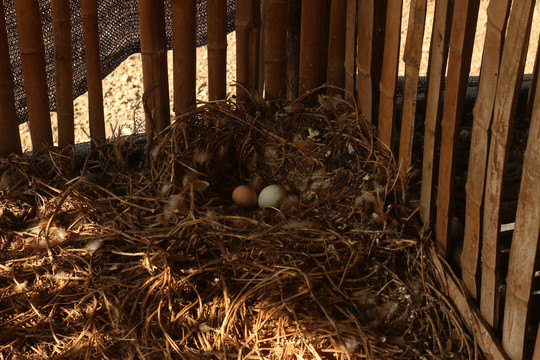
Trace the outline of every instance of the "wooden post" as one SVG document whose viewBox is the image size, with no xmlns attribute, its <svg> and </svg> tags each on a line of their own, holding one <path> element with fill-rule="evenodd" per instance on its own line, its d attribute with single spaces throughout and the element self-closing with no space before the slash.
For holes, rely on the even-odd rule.
<svg viewBox="0 0 540 360">
<path fill-rule="evenodd" d="M 97 0 L 81 0 L 81 15 L 83 23 L 84 38 L 88 88 L 88 106 L 89 116 L 90 134 L 93 144 L 99 144 L 104 142 L 106 138 L 105 133 L 102 83 L 102 75 L 100 59 L 99 40 L 97 10 Z"/>
<path fill-rule="evenodd" d="M 326 18 L 326 14 L 327 4 L 326 0 L 303 0 L 302 9 L 300 48 L 299 79 L 299 96 L 303 95 L 307 92 L 321 85 L 325 82 L 326 78 L 327 47 Z"/>
<path fill-rule="evenodd" d="M 457 139 L 456 135 L 461 122 L 462 115 L 474 41 L 479 7 L 479 0 L 455 0 L 454 4 L 452 24 L 449 47 L 448 73 L 447 77 L 442 121 L 441 126 L 442 133 L 441 142 L 438 189 L 437 198 L 437 213 L 435 231 L 439 248 L 447 258 L 452 250 L 449 238 L 450 222 L 453 216 L 452 210 L 454 171 L 455 158 L 454 153 L 456 149 Z"/>
<path fill-rule="evenodd" d="M 384 52 L 384 33 L 386 17 L 387 0 L 358 0 L 357 42 L 358 92 L 358 104 L 361 112 L 370 123 L 379 117 L 377 115 L 379 98 L 379 85 L 381 77 L 383 50 Z"/>
<path fill-rule="evenodd" d="M 33 148 L 34 152 L 43 148 L 53 145 L 48 96 L 48 89 L 46 77 L 44 45 L 41 24 L 41 18 L 38 0 L 17 0 L 15 2 L 17 23 L 18 27 L 20 51 L 24 85 L 29 118 L 29 125 Z"/>
<path fill-rule="evenodd" d="M 69 145 L 74 145 L 74 119 L 73 96 L 73 80 L 72 57 L 71 24 L 70 0 L 51 0 L 52 11 L 54 39 L 55 77 L 57 114 L 58 126 L 58 144 L 60 148 Z"/>
<path fill-rule="evenodd" d="M 356 39 L 357 25 L 357 0 L 347 0 L 346 9 L 346 34 L 345 61 L 345 88 L 346 92 L 345 97 L 350 102 L 355 95 L 356 79 L 356 57 L 357 43 Z"/>
<path fill-rule="evenodd" d="M 330 21 L 328 52 L 327 84 L 336 86 L 343 89 L 345 85 L 345 57 L 346 35 L 346 0 L 331 0 Z M 342 94 L 343 92 L 334 88 L 328 88 L 327 93 L 330 95 L 335 95 Z"/>
<path fill-rule="evenodd" d="M 420 205 L 420 215 L 423 222 L 431 224 L 431 218 L 433 210 L 433 202 L 432 198 L 434 191 L 433 183 L 435 170 L 434 161 L 436 145 L 436 135 L 439 129 L 442 110 L 442 94 L 448 54 L 448 45 L 452 19 L 454 0 L 438 0 L 435 5 L 435 10 L 428 67 L 428 85 L 426 91 L 426 104 L 425 127 L 422 173 Z"/>
<path fill-rule="evenodd" d="M 509 136 L 516 111 L 519 93 L 525 62 L 535 0 L 522 0 L 514 3 L 511 9 L 508 25 L 507 37 L 504 44 L 496 91 L 491 140 L 487 168 L 484 201 L 482 245 L 482 269 L 480 309 L 486 320 L 494 329 L 499 327 L 499 284 L 500 280 L 499 253 L 500 211 L 503 177 L 506 166 L 510 144 Z M 512 328 L 512 332 L 517 330 Z"/>
<path fill-rule="evenodd" d="M 0 130 L 0 156 L 6 156 L 12 153 L 21 153 L 21 146 L 16 108 L 14 94 L 14 86 L 9 53 L 9 49 L 4 12 L 3 2 L 0 6 Z"/>
<path fill-rule="evenodd" d="M 491 0 L 488 9 L 488 18 L 479 86 L 473 114 L 474 119 L 471 140 L 468 171 L 468 178 L 466 186 L 466 204 L 464 242 L 461 258 L 462 272 L 462 277 L 466 288 L 473 298 L 477 299 L 479 291 L 479 276 L 482 218 L 483 200 L 487 158 L 488 157 L 489 129 L 491 125 L 500 61 L 504 40 L 504 36 L 511 2 L 507 0 Z"/>
<path fill-rule="evenodd" d="M 399 64 L 401 28 L 401 23 L 403 0 L 388 0 L 388 7 L 386 23 L 384 55 L 382 61 L 382 65 L 381 80 L 379 85 L 380 97 L 378 128 L 378 139 L 383 148 L 391 150 L 393 125 L 395 120 L 396 96 L 396 87 Z"/>
<path fill-rule="evenodd" d="M 287 100 L 295 100 L 298 96 L 298 83 L 299 69 L 300 47 L 301 14 L 302 4 L 302 0 L 290 0 L 289 5 L 287 41 Z"/>
<path fill-rule="evenodd" d="M 176 115 L 179 115 L 186 112 L 196 105 L 196 30 L 197 26 L 196 21 L 196 0 L 173 0 L 172 5 L 173 47 L 173 99 L 174 97 L 173 109 Z"/>
<path fill-rule="evenodd" d="M 259 72 L 259 58 L 261 15 L 261 0 L 236 0 L 236 54 L 237 68 L 236 81 L 247 89 L 258 90 Z M 241 87 L 237 87 L 237 100 L 244 101 L 247 95 Z"/>
<path fill-rule="evenodd" d="M 210 101 L 216 100 L 225 99 L 227 94 L 226 87 L 227 43 L 226 28 L 227 24 L 226 13 L 226 1 L 220 0 L 207 0 L 207 27 L 208 71 L 208 89 Z"/>
<path fill-rule="evenodd" d="M 539 248 L 540 226 L 540 173 L 537 169 L 540 169 L 540 90 L 537 85 L 529 132 L 527 148 L 525 152 L 521 184 L 514 233 L 510 253 L 509 268 L 506 280 L 507 287 L 503 327 L 503 346 L 512 359 L 521 359 L 523 355 L 523 350 L 528 320 L 534 275 L 536 258 Z"/>
<path fill-rule="evenodd" d="M 265 23 L 264 36 L 264 55 L 265 89 L 265 98 L 270 99 L 281 99 L 285 98 L 287 89 L 286 72 L 287 68 L 286 51 L 286 45 L 288 21 L 288 0 L 267 0 L 266 7 L 266 19 L 270 20 Z"/>
<path fill-rule="evenodd" d="M 405 66 L 405 74 L 403 96 L 402 122 L 401 127 L 398 166 L 403 181 L 406 181 L 408 173 L 412 165 L 412 158 L 413 140 L 415 121 L 418 83 L 419 73 L 422 54 L 422 48 L 424 32 L 427 0 L 412 0 L 410 6 L 409 23 L 407 33 L 404 56 Z"/>
</svg>

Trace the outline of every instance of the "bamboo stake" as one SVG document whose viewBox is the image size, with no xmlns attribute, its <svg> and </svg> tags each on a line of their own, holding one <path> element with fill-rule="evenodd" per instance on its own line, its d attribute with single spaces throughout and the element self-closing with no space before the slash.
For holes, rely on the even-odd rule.
<svg viewBox="0 0 540 360">
<path fill-rule="evenodd" d="M 72 47 L 71 36 L 71 23 L 70 0 L 52 0 L 51 4 L 52 8 L 53 27 L 55 51 L 55 78 L 58 127 L 58 146 L 63 147 L 69 145 L 74 145 L 74 120 L 73 97 L 73 80 L 72 57 L 71 51 Z"/>
<path fill-rule="evenodd" d="M 378 117 L 379 87 L 381 76 L 383 52 L 384 50 L 384 33 L 386 17 L 387 0 L 358 0 L 358 30 L 357 34 L 358 48 L 357 62 L 358 72 L 358 102 L 360 110 L 368 121 L 371 122 Z"/>
<path fill-rule="evenodd" d="M 298 96 L 298 83 L 299 69 L 300 47 L 301 14 L 302 4 L 302 0 L 290 0 L 289 5 L 287 40 L 287 100 L 295 100 Z"/>
<path fill-rule="evenodd" d="M 519 359 L 523 358 L 523 352 L 533 284 L 536 257 L 538 253 L 540 232 L 540 173 L 537 169 L 540 169 L 540 90 L 537 85 L 533 111 L 531 119 L 527 148 L 525 152 L 520 192 L 510 253 L 508 274 L 506 280 L 507 286 L 503 328 L 503 346 L 512 359 Z"/>
<path fill-rule="evenodd" d="M 326 79 L 327 43 L 324 39 L 327 39 L 326 26 L 326 0 L 303 0 L 302 9 L 300 47 L 299 78 L 299 96 L 303 95 L 307 92 L 323 84 Z"/>
<path fill-rule="evenodd" d="M 34 152 L 43 148 L 53 145 L 48 96 L 48 88 L 46 79 L 45 58 L 40 12 L 38 0 L 17 0 L 15 2 L 17 23 L 19 36 L 20 51 L 24 85 L 29 118 L 29 125 L 33 148 Z"/>
<path fill-rule="evenodd" d="M 346 0 L 332 0 L 331 2 L 328 53 L 327 84 L 336 86 L 343 89 L 345 85 L 345 67 L 346 23 Z M 328 88 L 327 93 L 330 95 L 339 95 L 343 92 L 334 88 Z"/>
<path fill-rule="evenodd" d="M 356 39 L 357 23 L 356 21 L 357 17 L 357 0 L 347 0 L 346 9 L 346 30 L 345 65 L 345 98 L 350 102 L 355 95 L 356 77 L 356 57 L 357 43 Z"/>
<path fill-rule="evenodd" d="M 532 360 L 540 360 L 540 326 L 538 327 L 538 331 L 537 333 L 535 347 Z"/>
<path fill-rule="evenodd" d="M 207 27 L 208 71 L 208 81 L 209 101 L 225 99 L 227 94 L 226 90 L 227 40 L 226 2 L 222 0 L 207 0 Z"/>
<path fill-rule="evenodd" d="M 143 85 L 145 94 L 148 94 L 147 100 L 147 104 L 150 114 L 146 114 L 146 134 L 147 142 L 150 143 L 154 133 L 158 134 L 170 124 L 169 91 L 168 81 L 167 58 L 167 48 L 165 28 L 165 14 L 163 1 L 149 0 L 139 0 L 139 18 L 141 38 L 140 37 L 143 73 Z"/>
<path fill-rule="evenodd" d="M 97 0 L 81 0 L 81 15 L 83 24 L 84 42 L 85 46 L 88 92 L 88 103 L 90 135 L 93 144 L 99 144 L 104 142 L 106 137 L 105 132 L 102 83 L 102 76 L 100 59 L 99 40 L 97 10 Z"/>
<path fill-rule="evenodd" d="M 236 0 L 236 50 L 237 72 L 236 79 L 238 83 L 248 89 L 254 90 L 258 90 L 259 70 L 259 56 L 260 38 L 261 16 L 261 0 Z M 237 100 L 244 101 L 247 95 L 241 87 L 237 87 Z"/>
<path fill-rule="evenodd" d="M 395 118 L 396 85 L 397 81 L 399 62 L 401 23 L 403 0 L 389 0 L 386 24 L 384 55 L 382 61 L 382 66 L 381 81 L 379 85 L 380 93 L 379 119 L 378 122 L 378 135 L 379 143 L 385 148 L 391 151 L 392 135 L 392 130 Z"/>
<path fill-rule="evenodd" d="M 173 43 L 173 86 L 174 98 L 173 109 L 176 115 L 179 115 L 186 112 L 196 105 L 196 31 L 197 27 L 196 20 L 196 0 L 173 0 L 172 5 L 172 21 Z"/>
<path fill-rule="evenodd" d="M 511 9 L 506 40 L 504 45 L 499 72 L 499 79 L 497 85 L 489 155 L 488 159 L 484 200 L 482 248 L 482 269 L 480 309 L 486 320 L 493 328 L 497 328 L 499 324 L 499 282 L 500 278 L 499 257 L 500 208 L 501 202 L 503 176 L 506 166 L 510 142 L 509 137 L 517 106 L 518 98 L 525 61 L 535 0 L 521 0 L 514 3 Z"/>
<path fill-rule="evenodd" d="M 267 0 L 266 9 L 266 19 L 271 19 L 265 23 L 264 36 L 264 48 L 265 98 L 270 99 L 283 99 L 286 95 L 287 87 L 286 70 L 287 72 L 286 46 L 288 19 L 288 0 Z"/>
<path fill-rule="evenodd" d="M 540 36 L 538 40 L 537 52 L 535 56 L 535 62 L 533 68 L 531 83 L 528 96 L 527 105 L 527 116 L 529 119 L 532 115 L 532 112 L 535 95 L 536 84 L 538 80 L 540 69 Z"/>
<path fill-rule="evenodd" d="M 468 176 L 466 187 L 467 198 L 466 204 L 464 242 L 461 258 L 462 276 L 465 286 L 473 298 L 477 300 L 479 288 L 479 261 L 483 203 L 484 183 L 488 153 L 489 131 L 493 110 L 500 61 L 504 40 L 504 36 L 511 2 L 507 0 L 491 0 L 488 9 L 488 18 L 481 69 L 481 74 L 477 97 L 473 113 L 474 118 L 469 159 Z"/>
<path fill-rule="evenodd" d="M 455 0 L 449 46 L 448 72 L 446 83 L 444 105 L 441 126 L 441 144 L 437 201 L 437 213 L 435 230 L 439 247 L 445 256 L 449 256 L 452 251 L 449 234 L 451 227 L 449 223 L 453 216 L 452 210 L 455 152 L 457 141 L 456 134 L 459 128 L 463 112 L 463 106 L 469 73 L 479 7 L 479 1 L 471 0 Z"/>
<path fill-rule="evenodd" d="M 435 10 L 429 57 L 428 70 L 428 85 L 426 89 L 426 104 L 425 127 L 422 173 L 420 205 L 420 215 L 423 222 L 431 225 L 431 218 L 433 210 L 433 199 L 434 187 L 433 185 L 435 169 L 434 162 L 436 137 L 439 130 L 442 111 L 442 94 L 448 54 L 448 45 L 450 32 L 452 21 L 452 13 L 454 4 L 454 0 L 438 0 L 435 5 Z"/>
<path fill-rule="evenodd" d="M 14 86 L 9 53 L 9 49 L 4 12 L 4 5 L 0 3 L 0 130 L 0 156 L 6 156 L 12 153 L 22 153 L 18 124 L 14 93 Z"/>
<path fill-rule="evenodd" d="M 410 6 L 409 26 L 407 32 L 407 38 L 405 46 L 404 58 L 405 64 L 405 73 L 403 98 L 402 122 L 401 127 L 399 153 L 399 169 L 404 182 L 408 173 L 412 165 L 412 154 L 416 107 L 419 74 L 422 52 L 422 48 L 425 24 L 427 0 L 412 0 Z"/>
</svg>

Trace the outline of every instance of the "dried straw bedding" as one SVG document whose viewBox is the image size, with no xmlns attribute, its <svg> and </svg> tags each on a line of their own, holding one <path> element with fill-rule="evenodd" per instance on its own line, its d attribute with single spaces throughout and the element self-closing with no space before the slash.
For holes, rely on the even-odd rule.
<svg viewBox="0 0 540 360">
<path fill-rule="evenodd" d="M 162 140 L 146 147 L 141 155 L 132 138 L 114 139 L 94 150 L 84 164 L 78 163 L 73 149 L 48 149 L 34 156 L 15 156 L 1 161 L 0 226 L 0 354 L 12 359 L 162 359 L 247 358 L 282 359 L 359 359 L 363 358 L 412 359 L 483 358 L 451 302 L 441 293 L 442 281 L 427 253 L 431 240 L 422 228 L 415 212 L 401 202 L 405 190 L 396 176 L 394 162 L 376 147 L 371 128 L 350 104 L 338 99 L 321 98 L 315 107 L 304 108 L 297 103 L 255 102 L 244 109 L 231 100 L 205 104 L 178 118 L 163 134 Z M 246 182 L 258 189 L 273 182 L 284 185 L 289 196 L 275 208 L 245 210 L 234 206 L 230 199 L 231 189 Z"/>
</svg>

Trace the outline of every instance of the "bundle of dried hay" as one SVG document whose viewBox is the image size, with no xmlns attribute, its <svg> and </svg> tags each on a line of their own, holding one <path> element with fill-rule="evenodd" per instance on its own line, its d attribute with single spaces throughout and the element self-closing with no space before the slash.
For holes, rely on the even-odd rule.
<svg viewBox="0 0 540 360">
<path fill-rule="evenodd" d="M 428 241 L 423 237 L 414 212 L 395 200 L 403 198 L 392 162 L 375 148 L 370 126 L 357 113 L 355 108 L 338 99 L 321 98 L 317 107 L 305 108 L 298 103 L 259 103 L 244 111 L 232 102 L 209 103 L 177 119 L 140 157 L 132 139 L 117 140 L 93 150 L 81 170 L 73 150 L 48 150 L 40 154 L 1 160 L 0 226 L 0 354 L 12 359 L 144 359 L 259 358 L 263 359 L 466 358 L 481 356 L 450 302 L 437 290 L 439 278 L 425 251 Z M 257 190 L 268 184 L 280 184 L 289 194 L 277 207 L 247 210 L 235 207 L 230 198 L 233 187 L 248 183 Z"/>
</svg>

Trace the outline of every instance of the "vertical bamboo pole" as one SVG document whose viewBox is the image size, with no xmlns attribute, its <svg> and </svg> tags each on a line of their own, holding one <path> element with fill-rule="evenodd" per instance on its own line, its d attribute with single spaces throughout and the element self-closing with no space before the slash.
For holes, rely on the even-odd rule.
<svg viewBox="0 0 540 360">
<path fill-rule="evenodd" d="M 540 326 L 538 327 L 538 331 L 537 333 L 535 347 L 532 360 L 540 360 Z"/>
<path fill-rule="evenodd" d="M 97 0 L 81 0 L 81 14 L 83 26 L 88 87 L 88 100 L 89 116 L 90 134 L 93 144 L 102 144 L 105 140 L 104 111 L 103 106 L 102 75 L 101 69 L 99 43 L 97 8 Z"/>
<path fill-rule="evenodd" d="M 479 86 L 473 114 L 474 119 L 471 140 L 468 171 L 468 178 L 466 186 L 466 204 L 464 242 L 461 258 L 462 272 L 462 277 L 466 288 L 473 298 L 477 300 L 479 288 L 479 257 L 481 245 L 482 208 L 488 151 L 489 133 L 493 111 L 500 62 L 509 10 L 512 3 L 508 0 L 491 0 L 488 9 L 488 18 Z"/>
<path fill-rule="evenodd" d="M 61 147 L 74 144 L 74 120 L 73 97 L 73 80 L 72 57 L 71 51 L 72 47 L 71 34 L 71 21 L 70 0 L 51 0 L 52 12 L 54 40 L 56 94 L 58 129 L 58 145 Z"/>
<path fill-rule="evenodd" d="M 382 61 L 381 81 L 379 85 L 380 95 L 379 117 L 378 124 L 378 137 L 380 144 L 390 150 L 392 139 L 392 131 L 395 115 L 396 85 L 398 73 L 400 46 L 401 23 L 403 0 L 389 0 L 386 23 L 384 55 Z"/>
<path fill-rule="evenodd" d="M 517 106 L 518 98 L 526 56 L 535 0 L 522 0 L 514 2 L 511 10 L 508 25 L 507 37 L 505 41 L 499 71 L 499 79 L 497 83 L 490 149 L 487 166 L 486 181 L 484 200 L 482 247 L 482 269 L 480 309 L 486 320 L 493 328 L 498 328 L 499 308 L 499 280 L 500 276 L 499 259 L 500 206 L 501 202 L 503 176 L 506 166 L 510 144 L 509 137 Z"/>
<path fill-rule="evenodd" d="M 479 0 L 455 0 L 454 4 L 452 24 L 449 47 L 448 73 L 447 77 L 442 121 L 441 126 L 441 144 L 437 201 L 437 213 L 435 229 L 438 245 L 443 254 L 448 257 L 452 249 L 449 240 L 450 222 L 453 215 L 452 211 L 454 170 L 455 158 L 454 154 L 457 142 L 456 134 L 460 126 L 462 115 L 474 41 L 479 7 Z"/>
<path fill-rule="evenodd" d="M 220 0 L 207 0 L 207 17 L 208 61 L 208 78 L 209 100 L 214 100 L 225 99 L 227 94 L 226 89 L 227 42 L 226 31 L 227 22 L 226 15 L 226 1 Z"/>
<path fill-rule="evenodd" d="M 347 0 L 346 9 L 346 36 L 345 61 L 345 88 L 346 92 L 345 97 L 350 102 L 355 95 L 356 79 L 356 57 L 357 43 L 356 39 L 357 23 L 357 0 Z"/>
<path fill-rule="evenodd" d="M 165 28 L 165 19 L 164 4 L 162 0 L 139 0 L 138 4 L 139 12 L 141 52 L 142 56 L 143 78 L 144 93 L 148 95 L 147 99 L 147 103 L 150 114 L 146 114 L 146 136 L 149 144 L 153 136 L 154 132 L 158 134 L 170 124 L 169 92 L 168 81 L 167 58 L 167 48 Z"/>
<path fill-rule="evenodd" d="M 436 137 L 440 123 L 442 108 L 442 94 L 448 54 L 448 44 L 451 25 L 454 0 L 438 0 L 435 5 L 435 10 L 428 67 L 428 85 L 426 91 L 426 104 L 425 127 L 422 173 L 420 205 L 420 215 L 422 220 L 426 223 L 430 224 L 433 210 L 432 199 L 434 188 L 433 184 L 434 174 L 436 170 L 434 164 Z"/>
<path fill-rule="evenodd" d="M 196 21 L 196 0 L 172 0 L 172 20 L 173 42 L 173 87 L 174 97 L 173 109 L 176 115 L 184 113 L 196 105 L 196 30 L 197 26 Z"/>
<path fill-rule="evenodd" d="M 237 72 L 236 79 L 238 83 L 247 89 L 254 90 L 258 90 L 259 70 L 259 57 L 260 37 L 261 15 L 261 0 L 236 0 L 236 50 Z M 241 87 L 237 87 L 237 100 L 244 101 L 247 95 Z"/>
<path fill-rule="evenodd" d="M 283 99 L 286 95 L 287 86 L 286 75 L 287 67 L 286 52 L 286 46 L 288 19 L 288 0 L 267 0 L 266 9 L 266 19 L 271 21 L 266 21 L 264 32 L 264 58 L 265 86 L 265 97 L 268 99 Z"/>
<path fill-rule="evenodd" d="M 39 5 L 37 0 L 17 0 L 15 2 L 17 23 L 18 27 L 21 61 L 24 85 L 29 118 L 29 125 L 33 148 L 34 152 L 48 146 L 53 146 L 51 123 L 50 118 L 48 96 L 48 88 L 46 78 L 44 46 Z"/>
<path fill-rule="evenodd" d="M 307 92 L 323 84 L 326 79 L 327 46 L 326 23 L 326 13 L 327 5 L 326 0 L 303 0 L 302 5 L 301 33 L 300 42 L 299 84 L 299 96 L 303 95 Z"/>
<path fill-rule="evenodd" d="M 538 40 L 537 52 L 535 56 L 535 60 L 533 68 L 531 83 L 531 87 L 530 87 L 528 96 L 527 105 L 527 115 L 529 118 L 532 116 L 532 112 L 535 95 L 536 84 L 538 81 L 540 69 L 540 36 Z"/>
<path fill-rule="evenodd" d="M 425 0 L 412 0 L 410 6 L 409 26 L 407 32 L 407 36 L 404 55 L 405 67 L 405 73 L 403 98 L 402 122 L 401 127 L 399 153 L 399 161 L 398 161 L 400 173 L 404 182 L 412 164 L 412 154 L 416 109 L 418 82 L 422 51 L 427 1 Z"/>
<path fill-rule="evenodd" d="M 345 63 L 346 31 L 346 0 L 331 0 L 330 21 L 328 53 L 327 83 L 344 89 L 345 83 Z M 330 87 L 326 92 L 330 95 L 335 95 L 342 94 L 342 91 Z"/>
<path fill-rule="evenodd" d="M 9 51 L 3 2 L 0 6 L 0 130 L 0 156 L 6 156 L 12 153 L 22 153 L 20 139 L 14 94 L 14 87 L 13 78 L 10 61 Z"/>
<path fill-rule="evenodd" d="M 531 120 L 527 147 L 525 152 L 521 184 L 514 233 L 510 252 L 509 269 L 506 281 L 507 286 L 502 338 L 505 349 L 511 358 L 520 360 L 523 356 L 523 350 L 531 297 L 536 257 L 538 253 L 540 232 L 540 174 L 538 170 L 540 166 L 540 89 L 537 87 Z"/>
<path fill-rule="evenodd" d="M 287 37 L 287 100 L 295 100 L 298 96 L 298 83 L 299 69 L 300 47 L 301 14 L 302 4 L 302 0 L 290 0 L 289 3 L 288 26 Z"/>
<path fill-rule="evenodd" d="M 358 102 L 360 110 L 369 122 L 373 122 L 377 117 L 379 97 L 379 85 L 381 77 L 383 50 L 384 52 L 384 33 L 386 17 L 387 0 L 358 0 L 358 28 L 357 32 L 358 50 L 357 56 L 358 78 Z"/>
</svg>

